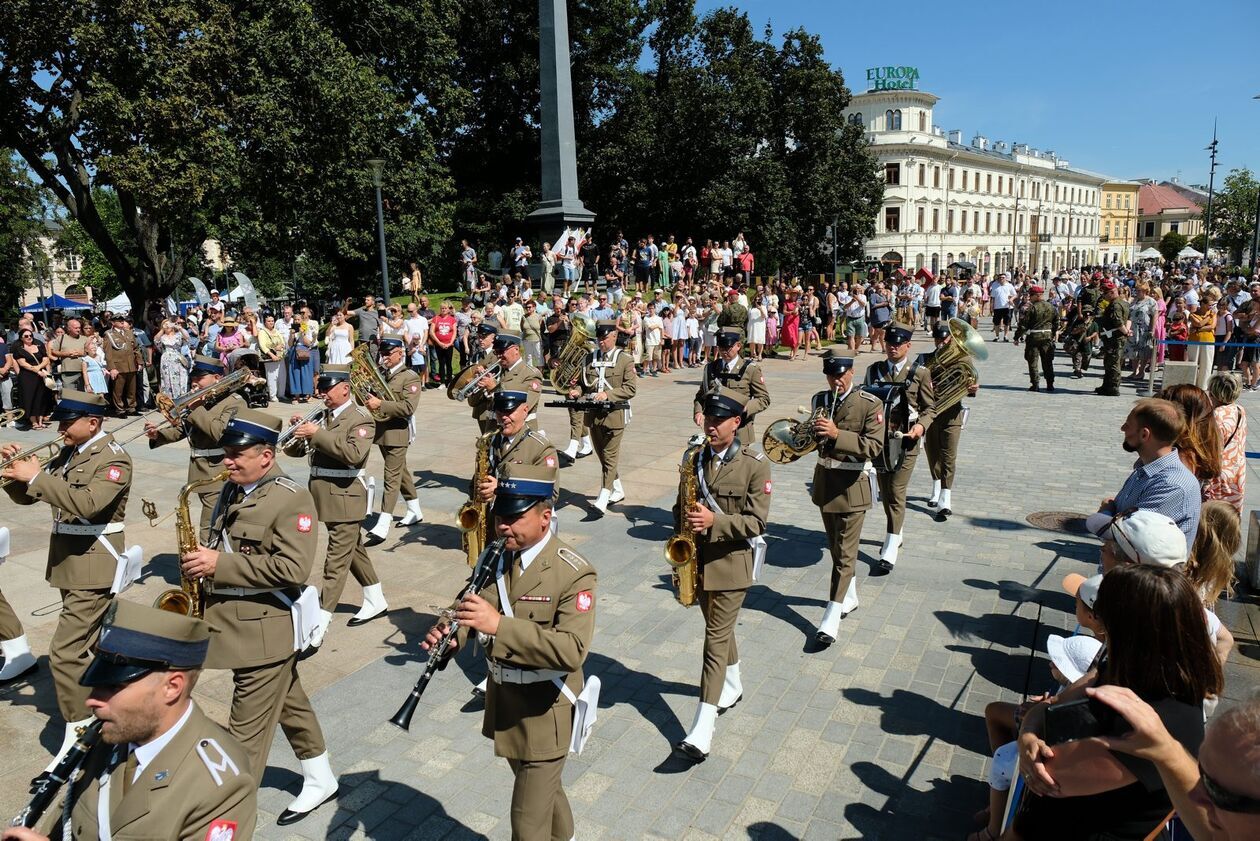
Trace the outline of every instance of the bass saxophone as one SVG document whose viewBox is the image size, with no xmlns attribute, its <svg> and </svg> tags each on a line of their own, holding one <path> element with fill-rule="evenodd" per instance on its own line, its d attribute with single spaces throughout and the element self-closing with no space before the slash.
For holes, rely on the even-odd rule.
<svg viewBox="0 0 1260 841">
<path fill-rule="evenodd" d="M 685 456 L 680 467 L 680 473 L 682 481 L 678 521 L 675 532 L 668 540 L 665 547 L 665 558 L 672 568 L 672 582 L 678 602 L 687 608 L 697 603 L 701 580 L 701 572 L 698 561 L 698 550 L 694 534 L 687 525 L 686 514 L 697 504 L 698 490 L 698 473 L 703 445 L 693 447 L 692 452 Z"/>
<path fill-rule="evenodd" d="M 489 506 L 477 500 L 477 489 L 480 482 L 488 476 L 490 468 L 490 448 L 495 432 L 482 435 L 476 442 L 477 453 L 470 497 L 460 508 L 457 515 L 457 523 L 461 531 L 461 542 L 467 557 L 468 566 L 474 567 L 484 547 L 488 544 L 489 518 Z"/>
<path fill-rule="evenodd" d="M 196 618 L 204 617 L 206 592 L 204 579 L 193 579 L 181 574 L 181 586 L 161 593 L 154 602 L 153 606 L 158 609 Z M 176 512 L 177 545 L 179 557 L 196 550 L 199 544 L 198 526 L 191 519 L 189 499 L 193 491 L 198 488 L 222 483 L 229 477 L 229 471 L 223 470 L 211 478 L 188 483 L 179 491 Z"/>
</svg>

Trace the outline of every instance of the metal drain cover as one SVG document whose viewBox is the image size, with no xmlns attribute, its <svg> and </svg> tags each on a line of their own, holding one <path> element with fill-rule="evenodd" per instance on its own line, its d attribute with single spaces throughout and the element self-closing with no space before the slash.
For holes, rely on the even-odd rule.
<svg viewBox="0 0 1260 841">
<path fill-rule="evenodd" d="M 1026 521 L 1033 526 L 1045 530 L 1084 535 L 1088 533 L 1085 523 L 1088 515 L 1079 512 L 1059 511 L 1033 512 L 1026 517 Z"/>
</svg>

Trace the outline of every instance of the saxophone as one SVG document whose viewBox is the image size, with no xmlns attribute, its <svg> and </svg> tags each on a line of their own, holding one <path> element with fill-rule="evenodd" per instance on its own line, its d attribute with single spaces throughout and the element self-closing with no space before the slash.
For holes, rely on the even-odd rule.
<svg viewBox="0 0 1260 841">
<path fill-rule="evenodd" d="M 468 500 L 461 506 L 457 515 L 457 523 L 462 533 L 461 540 L 470 567 L 475 567 L 481 552 L 488 543 L 489 515 L 489 506 L 477 500 L 477 488 L 481 481 L 490 473 L 490 446 L 495 433 L 491 432 L 480 437 L 477 441 L 477 452 L 470 496 Z"/>
<path fill-rule="evenodd" d="M 672 568 L 672 581 L 678 602 L 687 608 L 697 603 L 702 576 L 698 561 L 698 552 L 695 536 L 686 523 L 686 514 L 697 504 L 698 486 L 697 477 L 704 445 L 693 447 L 693 453 L 685 456 L 680 467 L 680 474 L 682 479 L 678 521 L 675 532 L 668 540 L 665 547 L 665 558 Z"/>
<path fill-rule="evenodd" d="M 176 509 L 176 523 L 178 552 L 180 559 L 185 554 L 196 550 L 199 545 L 198 527 L 191 519 L 189 499 L 193 491 L 200 487 L 223 483 L 229 477 L 229 471 L 224 470 L 210 478 L 188 483 L 179 491 Z M 159 595 L 153 604 L 154 608 L 197 618 L 203 618 L 206 598 L 205 581 L 201 579 L 192 579 L 181 574 L 181 588 L 167 590 Z"/>
</svg>

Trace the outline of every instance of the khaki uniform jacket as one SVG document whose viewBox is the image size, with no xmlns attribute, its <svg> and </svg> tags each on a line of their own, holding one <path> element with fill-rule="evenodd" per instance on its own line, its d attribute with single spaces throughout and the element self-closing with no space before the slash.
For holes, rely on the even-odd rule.
<svg viewBox="0 0 1260 841">
<path fill-rule="evenodd" d="M 590 564 L 553 534 L 544 548 L 519 578 L 509 584 L 510 574 L 503 577 L 515 617 L 502 617 L 497 634 L 484 646 L 486 657 L 503 665 L 526 669 L 545 669 L 569 672 L 565 683 L 576 695 L 583 686 L 582 667 L 594 635 L 596 572 Z M 572 732 L 572 706 L 552 681 L 523 684 L 497 684 L 492 678 L 488 683 L 482 734 L 494 741 L 496 756 L 527 761 L 546 761 L 566 756 Z M 498 609 L 500 605 L 497 585 L 493 582 L 479 594 Z"/>
<path fill-rule="evenodd" d="M 149 762 L 124 796 L 124 764 L 114 746 L 100 742 L 90 753 L 84 767 L 86 772 L 73 789 L 72 829 L 74 841 L 96 841 L 101 831 L 97 819 L 100 786 L 99 777 L 112 765 L 109 790 L 111 835 L 115 841 L 150 841 L 154 839 L 176 839 L 188 841 L 248 841 L 254 832 L 257 815 L 257 783 L 249 773 L 249 762 L 243 749 L 227 731 L 209 719 L 195 704 L 189 718 L 166 746 Z M 60 807 L 46 814 L 41 830 L 54 841 L 63 839 Z"/>
<path fill-rule="evenodd" d="M 612 365 L 603 369 L 607 385 L 607 397 L 609 401 L 629 401 L 635 396 L 637 388 L 637 378 L 631 355 L 617 347 L 610 353 Z M 600 391 L 598 371 L 594 366 L 602 351 L 596 350 L 587 355 L 584 368 L 578 384 L 585 396 L 592 396 Z M 627 410 L 618 410 L 607 412 L 587 412 L 588 426 L 600 426 L 609 430 L 624 429 L 627 424 Z"/>
<path fill-rule="evenodd" d="M 123 373 L 132 373 L 137 371 L 139 366 L 139 351 L 136 338 L 132 330 L 124 330 L 110 329 L 104 333 L 101 343 L 106 359 L 107 367 Z"/>
<path fill-rule="evenodd" d="M 492 394 L 484 391 L 475 393 L 467 399 L 472 411 L 471 415 L 475 420 L 488 422 L 493 420 L 492 401 Z M 487 349 L 483 350 L 475 347 L 472 352 L 474 356 L 480 354 L 479 359 L 471 364 L 488 369 L 499 360 L 492 350 Z"/>
<path fill-rule="evenodd" d="M 767 527 L 772 487 L 770 463 L 762 453 L 754 453 L 740 446 L 737 441 L 731 445 L 720 465 L 709 463 L 714 456 L 707 444 L 703 445 L 700 467 L 705 473 L 709 493 L 718 505 L 709 531 L 695 535 L 703 576 L 702 588 L 707 591 L 742 590 L 753 584 L 753 552 L 748 540 L 764 533 Z M 680 522 L 682 495 L 682 481 L 673 509 L 676 524 Z M 711 508 L 702 490 L 697 487 L 697 503 Z M 695 457 L 695 447 L 685 451 L 684 460 Z"/>
<path fill-rule="evenodd" d="M 726 362 L 722 360 L 716 360 L 705 365 L 703 371 L 701 384 L 693 401 L 693 414 L 703 412 L 703 402 L 706 396 L 716 388 L 722 386 L 740 393 L 745 399 L 745 414 L 751 419 L 770 406 L 771 401 L 768 389 L 765 384 L 764 375 L 759 365 L 753 361 L 737 359 L 732 373 L 725 373 Z"/>
<path fill-rule="evenodd" d="M 311 440 L 310 464 L 313 472 L 315 468 L 334 470 L 359 470 L 366 464 L 377 429 L 376 423 L 367 409 L 351 402 L 334 418 L 330 418 Z M 327 523 L 360 522 L 367 514 L 367 489 L 363 479 L 351 477 L 317 477 L 312 474 L 308 486 L 320 521 Z"/>
<path fill-rule="evenodd" d="M 411 440 L 410 422 L 416 411 L 422 387 L 422 383 L 419 375 L 407 368 L 404 363 L 400 363 L 400 367 L 386 374 L 386 380 L 392 392 L 402 399 L 393 401 L 383 401 L 377 412 L 386 419 L 375 423 L 375 443 L 391 447 L 398 446 L 405 447 L 409 445 Z"/>
<path fill-rule="evenodd" d="M 491 460 L 492 474 L 502 479 L 508 465 L 527 465 L 557 468 L 557 451 L 553 444 L 542 434 L 525 428 L 513 438 L 507 439 L 500 433 L 495 433 L 491 441 Z"/>
<path fill-rule="evenodd" d="M 217 450 L 219 454 L 211 456 L 191 456 L 188 473 L 188 482 L 206 481 L 222 471 L 223 451 L 218 442 L 225 428 L 235 413 L 247 407 L 244 398 L 233 392 L 211 407 L 200 406 L 190 412 L 182 428 L 169 426 L 159 429 L 157 438 L 148 442 L 151 449 L 187 438 L 191 450 Z"/>
<path fill-rule="evenodd" d="M 499 377 L 498 390 L 525 392 L 528 396 L 527 404 L 528 408 L 527 416 L 532 416 L 536 414 L 542 391 L 542 373 L 521 358 L 511 368 Z"/>
<path fill-rule="evenodd" d="M 282 590 L 290 598 L 296 597 L 312 571 L 317 547 L 317 522 L 314 502 L 309 492 L 289 479 L 276 464 L 249 496 L 241 498 L 234 483 L 226 483 L 224 493 L 233 493 L 234 501 L 228 505 L 222 523 L 214 523 L 211 529 L 226 531 L 230 547 L 222 544 L 214 578 L 214 586 Z M 210 669 L 235 669 L 278 663 L 293 655 L 294 630 L 289 609 L 273 592 L 246 596 L 228 596 L 210 591 L 204 616 L 214 629 L 205 668 Z"/>
<path fill-rule="evenodd" d="M 883 449 L 885 433 L 881 402 L 873 395 L 853 387 L 834 412 L 833 421 L 839 429 L 836 440 L 822 439 L 817 451 L 820 461 L 814 469 L 811 500 L 825 513 L 851 513 L 870 509 L 873 502 L 870 482 L 860 465 L 878 456 Z M 826 467 L 820 462 L 823 458 L 853 463 L 859 467 L 854 469 Z M 828 403 L 832 392 L 822 391 L 814 394 L 812 406 L 818 408 Z"/>
<path fill-rule="evenodd" d="M 123 522 L 132 479 L 132 463 L 127 453 L 108 433 L 89 444 L 80 454 L 72 447 L 64 447 L 29 486 L 10 482 L 5 489 L 10 498 L 19 505 L 30 505 L 40 500 L 52 506 L 54 520 L 81 525 L 79 518 L 98 525 Z M 92 535 L 50 534 L 46 579 L 51 586 L 61 589 L 108 589 L 112 586 L 117 566 L 116 558 Z M 125 549 L 124 532 L 103 535 L 120 555 Z"/>
<path fill-rule="evenodd" d="M 881 382 L 904 382 L 913 368 L 915 374 L 906 391 L 906 397 L 913 412 L 918 412 L 918 417 L 912 420 L 910 425 L 921 424 L 925 431 L 931 424 L 936 415 L 934 392 L 929 367 L 920 360 L 916 367 L 915 360 L 909 359 L 898 374 L 888 376 L 892 364 L 885 358 L 873 364 L 867 370 L 864 382 L 870 384 Z M 913 445 L 906 448 L 909 453 L 917 450 L 922 436 L 914 441 Z"/>
</svg>

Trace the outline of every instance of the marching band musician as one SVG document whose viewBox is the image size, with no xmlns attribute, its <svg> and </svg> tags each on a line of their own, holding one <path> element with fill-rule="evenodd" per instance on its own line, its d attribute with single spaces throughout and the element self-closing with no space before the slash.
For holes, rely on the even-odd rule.
<svg viewBox="0 0 1260 841">
<path fill-rule="evenodd" d="M 16 461 L 3 470 L 6 494 L 19 506 L 45 502 L 52 507 L 53 521 L 49 542 L 46 581 L 61 592 L 62 605 L 54 635 L 49 645 L 49 658 L 59 710 L 66 724 L 58 758 L 75 742 L 77 728 L 91 722 L 86 702 L 90 691 L 78 682 L 88 664 L 89 650 L 108 605 L 120 566 L 128 564 L 124 538 L 124 516 L 132 480 L 132 462 L 125 450 L 101 426 L 109 409 L 103 395 L 65 389 L 52 414 L 65 446 L 43 469 L 36 457 Z M 0 457 L 8 460 L 22 449 L 13 444 L 0 448 Z"/>
<path fill-rule="evenodd" d="M 310 448 L 310 473 L 309 488 L 319 520 L 327 527 L 328 539 L 320 596 L 320 623 L 312 635 L 310 646 L 317 649 L 321 645 L 345 586 L 347 573 L 351 573 L 363 589 L 363 605 L 347 625 L 355 627 L 387 614 L 388 609 L 380 580 L 364 547 L 360 525 L 367 512 L 367 489 L 364 469 L 376 431 L 376 423 L 368 411 L 355 403 L 350 390 L 350 365 L 328 364 L 321 367 L 315 387 L 328 411 L 322 424 L 293 417 L 290 422 L 301 424 L 292 431 L 293 441 L 306 440 Z"/>
<path fill-rule="evenodd" d="M 190 449 L 188 483 L 209 480 L 222 471 L 223 450 L 217 443 L 230 418 L 237 412 L 246 407 L 246 401 L 234 391 L 210 406 L 202 405 L 190 411 L 182 426 L 166 426 L 161 428 L 150 422 L 145 423 L 144 432 L 152 449 L 187 438 Z M 189 388 L 196 390 L 207 388 L 221 380 L 225 373 L 225 366 L 218 358 L 196 355 L 189 373 Z M 198 493 L 201 504 L 199 531 L 201 542 L 207 542 L 213 507 L 219 495 L 219 487 Z"/>
<path fill-rule="evenodd" d="M 472 410 L 472 416 L 478 423 L 482 435 L 495 431 L 496 426 L 492 408 L 491 395 L 495 385 L 494 377 L 482 377 L 481 388 L 468 397 L 467 401 Z M 499 328 L 491 322 L 482 322 L 476 329 L 477 343 L 472 352 L 472 356 L 478 358 L 472 364 L 479 366 L 484 370 L 489 369 L 497 360 L 492 348 Z"/>
<path fill-rule="evenodd" d="M 765 551 L 764 535 L 769 515 L 772 486 L 770 464 L 763 454 L 744 447 L 738 439 L 738 430 L 746 421 L 744 395 L 731 389 L 720 388 L 705 397 L 703 412 L 706 443 L 702 444 L 695 477 L 698 491 L 694 506 L 682 511 L 684 477 L 674 509 L 675 520 L 683 519 L 695 536 L 701 580 L 698 596 L 706 627 L 697 713 L 693 725 L 676 750 L 695 762 L 703 762 L 709 753 L 717 717 L 737 704 L 743 693 L 734 629 L 747 591 L 758 576 Z M 695 446 L 684 454 L 685 463 L 696 456 Z"/>
<path fill-rule="evenodd" d="M 859 606 L 856 583 L 856 564 L 859 553 L 861 532 L 866 513 L 872 507 L 872 492 L 865 466 L 882 451 L 884 444 L 884 423 L 881 403 L 874 395 L 854 388 L 854 351 L 833 346 L 823 360 L 823 369 L 830 390 L 817 392 L 812 399 L 812 409 L 827 408 L 827 414 L 814 420 L 818 459 L 813 476 L 812 502 L 819 506 L 833 566 L 830 581 L 830 597 L 814 639 L 825 647 L 831 645 L 836 639 L 842 619 Z"/>
<path fill-rule="evenodd" d="M 495 755 L 506 758 L 515 778 L 511 806 L 512 838 L 521 841 L 567 841 L 575 836 L 572 812 L 562 787 L 561 773 L 576 735 L 580 750 L 581 721 L 575 729 L 575 706 L 583 686 L 582 667 L 594 633 L 596 570 L 550 530 L 554 494 L 554 469 L 512 463 L 499 481 L 493 507 L 497 538 L 507 538 L 496 581 L 477 594 L 469 595 L 454 608 L 460 627 L 450 654 L 467 642 L 469 631 L 477 631 L 490 670 L 482 733 L 494 741 Z M 431 628 L 422 646 L 431 651 L 442 635 L 441 623 Z M 597 697 L 584 700 L 596 706 Z"/>
<path fill-rule="evenodd" d="M 737 433 L 742 447 L 755 443 L 753 418 L 770 405 L 770 397 L 762 370 L 754 360 L 741 358 L 743 334 L 739 328 L 724 328 L 716 335 L 717 358 L 704 366 L 701 383 L 693 402 L 693 412 L 696 425 L 703 427 L 704 421 L 703 405 L 706 396 L 722 387 L 738 392 L 743 395 L 747 420 Z"/>
<path fill-rule="evenodd" d="M 277 462 L 275 450 L 283 420 L 256 410 L 244 409 L 229 422 L 219 443 L 225 450 L 224 466 L 230 473 L 217 506 L 222 510 L 211 525 L 221 548 L 201 546 L 183 556 L 181 566 L 185 577 L 213 579 L 215 585 L 208 592 L 204 618 L 215 628 L 205 668 L 232 670 L 234 687 L 228 730 L 243 745 L 254 780 L 262 779 L 276 724 L 280 723 L 299 760 L 303 776 L 302 790 L 277 819 L 280 826 L 294 823 L 334 796 L 339 786 L 330 765 L 322 730 L 297 673 L 298 650 L 306 647 L 304 638 L 295 647 L 294 603 L 301 599 L 303 607 L 316 608 L 301 591 L 313 567 L 317 546 L 317 519 L 313 496 L 285 475 Z"/>
<path fill-rule="evenodd" d="M 596 349 L 587 355 L 583 370 L 576 384 L 568 393 L 570 400 L 583 396 L 598 402 L 630 401 L 636 393 L 636 375 L 631 355 L 616 347 L 617 332 L 615 320 L 600 320 L 596 326 Z M 586 425 L 590 430 L 595 450 L 602 467 L 602 486 L 594 506 L 602 516 L 609 504 L 619 502 L 626 497 L 617 471 L 621 440 L 631 413 L 629 408 L 622 409 L 592 410 L 587 412 Z"/>
<path fill-rule="evenodd" d="M 495 388 L 523 392 L 528 396 L 527 426 L 531 430 L 538 431 L 537 408 L 541 396 L 542 374 L 521 356 L 522 337 L 521 332 L 503 329 L 498 332 L 492 342 L 492 349 L 500 366 L 498 377 L 483 377 L 483 383 L 489 383 L 491 389 L 487 392 L 490 398 L 492 417 L 494 412 L 493 399 Z M 494 427 L 498 428 L 497 418 Z"/>
<path fill-rule="evenodd" d="M 490 471 L 475 490 L 478 501 L 485 503 L 491 502 L 495 497 L 500 477 L 520 464 L 556 471 L 552 479 L 558 496 L 558 462 L 556 449 L 544 435 L 528 428 L 527 417 L 529 413 L 530 395 L 526 391 L 498 390 L 493 395 L 493 405 L 499 429 L 490 443 Z"/>
<path fill-rule="evenodd" d="M 110 838 L 120 841 L 160 838 L 181 839 L 248 839 L 253 835 L 257 816 L 257 781 L 250 773 L 244 749 L 229 733 L 205 715 L 190 695 L 201 673 L 211 635 L 209 622 L 120 600 L 113 601 L 106 614 L 94 656 L 80 680 L 90 691 L 88 706 L 103 723 L 100 739 L 82 761 L 82 775 L 72 784 L 62 808 L 48 809 L 40 830 L 7 828 L 2 834 L 4 841 L 67 841 L 63 816 L 68 813 L 71 838 Z"/>
<path fill-rule="evenodd" d="M 924 438 L 924 447 L 933 481 L 933 493 L 927 503 L 928 507 L 937 509 L 937 521 L 944 521 L 952 512 L 951 496 L 960 437 L 969 411 L 960 401 L 937 412 Z M 932 335 L 937 353 L 953 342 L 948 323 L 942 321 L 933 328 Z M 978 393 L 979 383 L 974 383 L 967 388 L 967 395 L 972 398 Z M 926 365 L 931 355 L 924 359 Z"/>
<path fill-rule="evenodd" d="M 877 481 L 886 518 L 886 536 L 880 552 L 879 567 L 883 574 L 891 573 L 895 565 L 899 549 L 903 544 L 902 530 L 905 516 L 907 488 L 917 459 L 919 442 L 935 417 L 934 393 L 928 368 L 921 364 L 921 359 L 909 360 L 909 352 L 913 328 L 902 324 L 894 324 L 885 330 L 886 359 L 877 361 L 867 369 L 865 381 L 867 385 L 879 382 L 908 382 L 905 396 L 910 408 L 910 427 L 897 442 L 904 448 L 904 460 L 899 469 L 892 473 L 877 473 Z"/>
<path fill-rule="evenodd" d="M 423 385 L 420 376 L 406 366 L 404 346 L 400 338 L 386 336 L 379 341 L 379 362 L 390 390 L 401 399 L 386 401 L 375 395 L 366 398 L 365 406 L 371 412 L 385 417 L 375 425 L 375 441 L 384 460 L 384 487 L 382 493 L 380 521 L 374 524 L 368 537 L 369 545 L 375 545 L 385 539 L 400 490 L 408 511 L 399 524 L 408 527 L 424 520 L 412 474 L 407 465 L 407 449 L 414 438 L 415 424 L 414 417 Z"/>
</svg>

